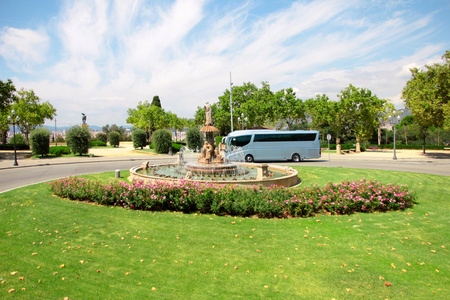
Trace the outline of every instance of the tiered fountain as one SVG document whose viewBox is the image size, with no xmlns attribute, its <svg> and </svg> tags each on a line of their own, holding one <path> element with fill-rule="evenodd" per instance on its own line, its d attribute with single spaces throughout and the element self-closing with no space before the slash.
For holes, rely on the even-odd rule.
<svg viewBox="0 0 450 300">
<path fill-rule="evenodd" d="M 151 165 L 150 162 L 144 162 L 141 166 L 133 167 L 130 171 L 130 180 L 135 179 L 149 181 L 170 181 L 187 180 L 203 182 L 213 182 L 217 184 L 228 184 L 251 185 L 262 184 L 266 186 L 274 185 L 291 186 L 298 183 L 297 171 L 290 168 L 264 164 L 251 164 L 239 162 L 230 162 L 225 159 L 215 144 L 214 133 L 220 131 L 213 124 L 211 107 L 207 101 L 205 108 L 206 121 L 200 131 L 205 134 L 205 141 L 200 154 L 196 161 L 187 162 L 187 153 L 182 151 L 178 152 L 178 161 L 172 164 L 158 165 Z"/>
</svg>

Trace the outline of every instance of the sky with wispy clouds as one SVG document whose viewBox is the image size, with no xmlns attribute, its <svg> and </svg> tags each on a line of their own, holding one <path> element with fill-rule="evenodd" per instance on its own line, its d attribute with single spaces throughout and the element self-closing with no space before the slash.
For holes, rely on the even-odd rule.
<svg viewBox="0 0 450 300">
<path fill-rule="evenodd" d="M 126 124 L 127 109 L 136 107 L 139 101 L 151 101 L 154 95 L 158 95 L 165 110 L 187 118 L 193 117 L 198 106 L 202 106 L 208 101 L 213 104 L 230 86 L 230 72 L 234 86 L 250 81 L 260 87 L 262 81 L 268 81 L 273 91 L 293 87 L 299 99 L 306 99 L 325 93 L 332 99 L 350 84 L 369 89 L 379 97 L 390 99 L 397 108 L 402 108 L 401 92 L 410 76 L 409 69 L 441 61 L 441 57 L 450 47 L 450 0 L 302 0 L 298 1 L 286 0 L 177 0 L 173 1 L 117 0 L 0 0 L 0 80 L 12 79 L 17 88 L 33 89 L 42 100 L 48 100 L 57 110 L 58 126 L 81 124 L 81 113 L 87 114 L 89 125 Z"/>
</svg>

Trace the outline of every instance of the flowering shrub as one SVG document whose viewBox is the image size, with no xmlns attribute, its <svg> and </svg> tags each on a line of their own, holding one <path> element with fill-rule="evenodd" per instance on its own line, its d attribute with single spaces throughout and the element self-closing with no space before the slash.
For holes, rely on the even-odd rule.
<svg viewBox="0 0 450 300">
<path fill-rule="evenodd" d="M 74 200 L 89 201 L 104 205 L 118 206 L 124 208 L 157 211 L 169 210 L 173 211 L 211 213 L 222 215 L 257 216 L 266 218 L 277 217 L 306 217 L 317 213 L 348 214 L 356 212 L 365 212 L 401 210 L 411 207 L 414 203 L 415 196 L 408 191 L 407 186 L 399 186 L 391 184 L 384 185 L 376 180 L 345 181 L 335 184 L 329 182 L 322 189 L 317 185 L 295 189 L 275 186 L 267 187 L 260 186 L 242 187 L 235 185 L 202 184 L 189 181 L 147 183 L 140 181 L 135 181 L 130 184 L 123 182 L 113 181 L 106 183 L 74 177 L 62 178 L 51 183 L 50 190 L 58 196 Z"/>
</svg>

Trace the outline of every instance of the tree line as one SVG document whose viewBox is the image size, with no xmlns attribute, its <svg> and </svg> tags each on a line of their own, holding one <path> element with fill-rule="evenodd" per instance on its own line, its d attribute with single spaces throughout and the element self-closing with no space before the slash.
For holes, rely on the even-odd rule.
<svg viewBox="0 0 450 300">
<path fill-rule="evenodd" d="M 12 116 L 13 109 L 19 120 L 16 124 L 18 131 L 22 132 L 25 136 L 27 145 L 29 143 L 29 136 L 32 131 L 44 124 L 46 118 L 52 120 L 56 115 L 56 109 L 47 101 L 41 102 L 41 100 L 32 89 L 27 90 L 24 87 L 17 91 L 11 79 L 4 81 L 0 80 L 0 137 L 2 144 L 6 144 L 8 132 L 11 124 L 8 120 L 8 116 Z"/>
</svg>

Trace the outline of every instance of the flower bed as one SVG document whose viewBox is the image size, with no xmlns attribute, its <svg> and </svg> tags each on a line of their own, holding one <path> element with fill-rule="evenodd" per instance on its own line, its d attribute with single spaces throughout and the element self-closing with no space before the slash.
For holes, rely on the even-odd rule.
<svg viewBox="0 0 450 300">
<path fill-rule="evenodd" d="M 226 185 L 202 184 L 190 181 L 145 183 L 141 181 L 135 181 L 130 184 L 123 182 L 113 181 L 106 183 L 74 177 L 69 177 L 53 181 L 50 185 L 50 189 L 55 195 L 73 200 L 87 201 L 130 209 L 158 211 L 179 211 L 187 213 L 212 213 L 220 215 L 271 217 L 305 217 L 320 213 L 343 214 L 350 214 L 356 212 L 367 212 L 401 210 L 411 207 L 414 203 L 415 196 L 409 192 L 407 186 L 401 186 L 390 184 L 385 185 L 375 180 L 345 181 L 335 184 L 329 182 L 322 189 L 317 185 L 294 189 L 275 186 L 267 187 L 260 186 L 242 187 L 234 185 Z"/>
</svg>

